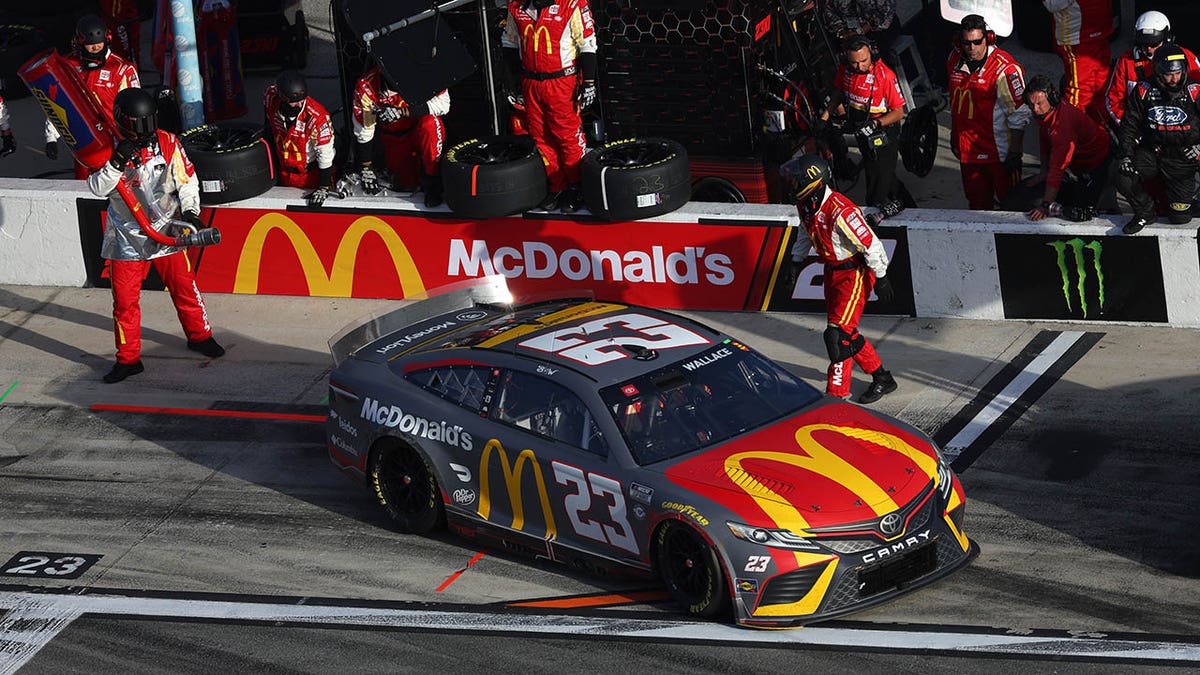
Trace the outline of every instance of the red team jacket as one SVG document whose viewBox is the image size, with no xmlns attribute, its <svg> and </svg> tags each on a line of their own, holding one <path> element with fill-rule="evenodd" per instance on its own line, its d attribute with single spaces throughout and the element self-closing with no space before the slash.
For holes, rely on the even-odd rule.
<svg viewBox="0 0 1200 675">
<path fill-rule="evenodd" d="M 1033 115 L 1023 101 L 1024 87 L 1023 69 L 1010 54 L 994 46 L 989 49 L 984 65 L 974 73 L 970 73 L 959 50 L 952 51 L 947 63 L 949 81 L 951 116 L 951 149 L 962 164 L 995 163 L 1004 161 L 1009 149 L 1009 129 L 1024 129 Z"/>
</svg>

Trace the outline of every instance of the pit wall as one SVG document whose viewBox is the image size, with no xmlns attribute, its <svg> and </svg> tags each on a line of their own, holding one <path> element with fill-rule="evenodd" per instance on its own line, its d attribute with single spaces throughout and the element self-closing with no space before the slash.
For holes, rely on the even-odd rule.
<svg viewBox="0 0 1200 675">
<path fill-rule="evenodd" d="M 202 215 L 222 232 L 222 244 L 190 251 L 202 291 L 211 292 L 401 298 L 471 277 L 504 273 L 515 293 L 532 295 L 578 288 L 602 298 L 666 308 L 822 312 L 822 266 L 809 262 L 789 288 L 784 274 L 798 220 L 795 209 L 781 205 L 691 203 L 671 214 L 638 221 L 607 223 L 590 218 L 539 214 L 480 220 L 459 219 L 444 208 L 427 210 L 405 196 L 329 200 L 323 209 L 304 208 L 300 189 L 276 188 L 258 198 L 206 210 Z M 867 313 L 954 318 L 1109 321 L 1200 327 L 1200 255 L 1196 226 L 1151 226 L 1132 238 L 1118 233 L 1123 217 L 1101 218 L 1085 225 L 1052 220 L 1031 224 L 1022 215 L 913 208 L 876 229 L 893 261 L 889 270 L 897 298 L 886 305 L 872 297 Z M 99 256 L 104 204 L 77 181 L 0 179 L 0 284 L 82 287 L 108 285 L 107 272 Z M 161 287 L 151 275 L 146 287 Z"/>
</svg>

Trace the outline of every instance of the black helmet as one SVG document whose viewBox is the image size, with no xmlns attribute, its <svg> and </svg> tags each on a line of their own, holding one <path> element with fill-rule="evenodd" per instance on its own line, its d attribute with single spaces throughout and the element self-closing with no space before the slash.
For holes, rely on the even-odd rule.
<svg viewBox="0 0 1200 675">
<path fill-rule="evenodd" d="M 280 100 L 279 113 L 290 121 L 295 119 L 303 111 L 307 94 L 307 84 L 303 75 L 295 71 L 287 70 L 282 72 L 277 76 L 275 84 Z"/>
<path fill-rule="evenodd" d="M 156 114 L 157 110 L 157 102 L 154 96 L 141 88 L 131 87 L 120 91 L 114 99 L 113 114 L 118 134 L 121 138 L 134 141 L 143 146 L 148 146 L 154 141 L 157 128 Z"/>
<path fill-rule="evenodd" d="M 795 199 L 800 200 L 808 198 L 819 198 L 824 185 L 832 179 L 829 165 L 825 159 L 816 154 L 805 154 L 794 157 L 783 164 L 779 169 L 780 175 L 789 185 Z"/>
<path fill-rule="evenodd" d="M 103 19 L 93 13 L 81 17 L 77 22 L 71 44 L 79 55 L 84 68 L 93 69 L 101 67 L 107 58 L 109 34 L 108 29 Z M 94 54 L 85 49 L 87 45 L 102 44 L 105 48 Z"/>
<path fill-rule="evenodd" d="M 1181 47 L 1173 44 L 1167 44 L 1157 50 L 1152 59 L 1154 74 L 1158 84 L 1169 91 L 1179 91 L 1188 82 L 1187 73 L 1187 56 Z M 1180 73 L 1183 75 L 1175 86 L 1168 86 L 1165 79 L 1167 75 L 1172 73 Z"/>
</svg>

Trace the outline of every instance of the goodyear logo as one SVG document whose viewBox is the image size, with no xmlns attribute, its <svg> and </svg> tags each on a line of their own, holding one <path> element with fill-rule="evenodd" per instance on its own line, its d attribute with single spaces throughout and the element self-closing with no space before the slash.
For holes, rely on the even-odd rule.
<svg viewBox="0 0 1200 675">
<path fill-rule="evenodd" d="M 1087 300 L 1087 289 L 1090 277 L 1094 278 L 1099 307 L 1103 312 L 1105 301 L 1105 282 L 1101 262 L 1102 244 L 1095 240 L 1086 243 L 1077 237 L 1069 240 L 1049 242 L 1047 245 L 1055 251 L 1056 262 L 1061 278 L 1064 301 L 1068 311 L 1074 311 L 1072 301 L 1073 297 L 1084 318 L 1089 316 L 1089 306 Z M 1091 261 L 1090 266 L 1087 261 L 1090 252 Z"/>
<path fill-rule="evenodd" d="M 414 261 L 404 242 L 394 230 L 378 217 L 365 216 L 353 222 L 347 229 L 339 242 L 331 268 L 327 270 L 311 241 L 299 226 L 288 217 L 280 213 L 267 213 L 257 220 L 247 235 L 237 263 L 233 293 L 257 294 L 264 246 L 268 235 L 277 231 L 286 236 L 299 259 L 311 296 L 351 297 L 357 256 L 365 235 L 373 233 L 382 240 L 390 255 L 404 295 L 410 297 L 425 291 L 424 284 Z"/>
</svg>

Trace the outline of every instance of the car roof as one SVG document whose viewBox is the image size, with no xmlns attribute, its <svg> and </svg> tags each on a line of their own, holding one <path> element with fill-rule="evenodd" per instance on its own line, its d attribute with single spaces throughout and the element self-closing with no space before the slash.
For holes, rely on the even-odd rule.
<svg viewBox="0 0 1200 675">
<path fill-rule="evenodd" d="M 369 360 L 425 361 L 431 357 L 480 359 L 479 351 L 505 354 L 579 372 L 602 386 L 618 383 L 697 354 L 703 354 L 729 337 L 693 319 L 653 308 L 581 298 L 559 299 L 515 305 L 476 305 L 468 311 L 456 310 L 434 316 L 385 336 L 364 347 Z M 476 353 L 468 358 L 464 353 L 466 349 Z"/>
</svg>

